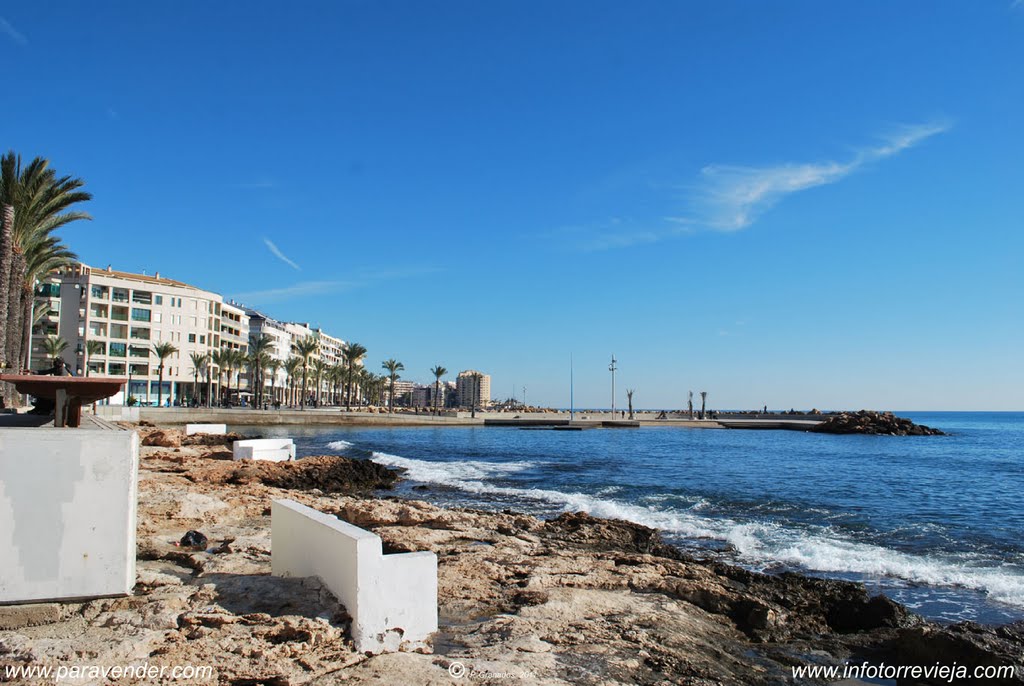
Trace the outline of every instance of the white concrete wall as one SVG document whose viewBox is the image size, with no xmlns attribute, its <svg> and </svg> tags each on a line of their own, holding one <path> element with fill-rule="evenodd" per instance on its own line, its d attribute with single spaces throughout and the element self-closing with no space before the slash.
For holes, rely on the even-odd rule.
<svg viewBox="0 0 1024 686">
<path fill-rule="evenodd" d="M 275 576 L 317 576 L 332 591 L 353 618 L 351 632 L 358 651 L 375 653 L 426 647 L 428 637 L 438 629 L 437 601 L 437 559 L 435 553 L 423 552 L 383 555 L 380 537 L 353 525 L 290 500 L 275 500 L 272 504 L 272 569 Z"/>
<path fill-rule="evenodd" d="M 138 422 L 140 418 L 139 416 L 140 408 L 136 406 L 130 406 L 112 404 L 108 405 L 96 405 L 96 415 L 105 419 L 116 421 L 129 421 Z"/>
<path fill-rule="evenodd" d="M 215 435 L 223 435 L 227 433 L 227 428 L 226 424 L 208 424 L 201 423 L 197 424 L 186 424 L 186 435 L 206 434 Z"/>
<path fill-rule="evenodd" d="M 277 462 L 295 460 L 296 450 L 292 439 L 248 439 L 233 442 L 232 451 L 234 460 L 260 460 Z"/>
<path fill-rule="evenodd" d="M 129 594 L 135 582 L 137 481 L 139 441 L 135 432 L 79 429 L 11 428 L 0 430 L 0 603 L 86 598 Z"/>
</svg>

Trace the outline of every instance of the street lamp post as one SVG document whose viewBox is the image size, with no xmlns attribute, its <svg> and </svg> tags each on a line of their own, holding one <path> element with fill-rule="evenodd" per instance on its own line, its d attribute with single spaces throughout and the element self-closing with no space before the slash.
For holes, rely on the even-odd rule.
<svg viewBox="0 0 1024 686">
<path fill-rule="evenodd" d="M 617 370 L 616 363 L 617 361 L 613 353 L 609 367 L 609 371 L 611 372 L 611 408 L 612 416 L 614 419 L 615 411 L 615 371 Z"/>
</svg>

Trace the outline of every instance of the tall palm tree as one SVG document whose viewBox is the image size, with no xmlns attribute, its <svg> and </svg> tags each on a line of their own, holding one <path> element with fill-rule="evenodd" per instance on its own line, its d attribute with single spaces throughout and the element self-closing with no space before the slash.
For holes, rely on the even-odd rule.
<svg viewBox="0 0 1024 686">
<path fill-rule="evenodd" d="M 38 157 L 24 167 L 20 157 L 12 151 L 0 158 L 0 203 L 3 219 L 0 223 L 0 329 L 0 366 L 5 362 L 15 367 L 27 363 L 35 281 L 53 269 L 68 263 L 74 256 L 53 233 L 61 227 L 78 219 L 91 219 L 88 214 L 70 209 L 73 205 L 92 199 L 89 193 L 79 190 L 85 182 L 69 176 L 58 177 L 47 160 Z"/>
<path fill-rule="evenodd" d="M 434 411 L 435 416 L 438 414 L 438 405 L 440 381 L 443 376 L 449 371 L 441 365 L 437 365 L 431 369 L 431 373 L 435 375 Z"/>
<path fill-rule="evenodd" d="M 351 392 L 355 374 L 354 370 L 361 362 L 367 353 L 366 347 L 358 343 L 351 342 L 346 345 L 344 353 L 344 359 L 348 370 L 345 393 L 346 397 L 346 410 L 350 411 L 351 407 Z"/>
<path fill-rule="evenodd" d="M 688 393 L 688 414 L 690 419 L 693 419 L 693 398 L 694 394 L 691 389 Z"/>
<path fill-rule="evenodd" d="M 270 371 L 271 385 L 271 403 L 277 403 L 276 392 L 276 382 L 279 371 L 282 366 L 282 361 L 276 358 L 271 358 L 267 366 L 268 370 Z"/>
<path fill-rule="evenodd" d="M 209 353 L 194 352 L 189 355 L 193 366 L 194 377 L 193 379 L 192 400 L 194 401 L 198 394 L 198 379 L 202 369 L 206 366 L 209 359 Z"/>
<path fill-rule="evenodd" d="M 179 350 L 170 342 L 154 343 L 152 349 L 153 353 L 159 358 L 158 369 L 158 400 L 157 407 L 162 406 L 162 385 L 165 360 Z"/>
<path fill-rule="evenodd" d="M 211 364 L 216 367 L 216 375 L 218 390 L 217 396 L 219 404 L 223 404 L 225 394 L 225 390 L 221 381 L 222 377 L 229 366 L 230 356 L 228 349 L 224 348 L 213 351 L 210 355 Z M 230 375 L 227 382 L 230 384 Z"/>
<path fill-rule="evenodd" d="M 286 362 L 284 366 L 288 380 L 288 405 L 295 405 L 294 399 L 297 377 L 300 370 L 303 364 L 302 360 L 296 356 L 291 356 Z"/>
<path fill-rule="evenodd" d="M 319 344 L 316 338 L 312 336 L 308 336 L 293 343 L 293 351 L 298 355 L 302 362 L 302 395 L 300 399 L 300 408 L 305 410 L 306 399 L 307 379 L 310 362 L 310 358 L 318 351 Z"/>
<path fill-rule="evenodd" d="M 635 392 L 635 389 L 628 389 L 626 392 L 627 396 L 629 413 L 629 418 L 630 420 L 634 419 L 633 402 L 633 396 Z"/>
<path fill-rule="evenodd" d="M 331 405 L 341 406 L 341 395 L 340 391 L 345 380 L 348 375 L 348 370 L 344 363 L 340 363 L 331 367 L 328 372 L 328 378 L 331 390 Z"/>
<path fill-rule="evenodd" d="M 103 354 L 105 351 L 105 345 L 103 342 L 95 340 L 86 341 L 86 353 L 84 363 L 85 361 L 85 376 L 89 376 L 89 362 L 93 355 Z"/>
<path fill-rule="evenodd" d="M 472 398 L 472 404 L 471 417 L 475 419 L 475 415 L 477 408 L 480 395 L 480 386 L 483 374 L 479 372 L 473 372 L 471 376 L 474 386 Z"/>
<path fill-rule="evenodd" d="M 700 418 L 703 419 L 705 418 L 705 411 L 707 391 L 700 391 L 701 401 L 701 405 Z"/>
<path fill-rule="evenodd" d="M 274 346 L 274 339 L 266 334 L 261 334 L 260 336 L 251 338 L 249 346 L 250 352 L 250 366 L 254 363 L 257 370 L 256 375 L 259 379 L 253 378 L 253 384 L 257 391 L 256 401 L 258 406 L 262 406 L 263 390 L 265 383 L 263 376 L 263 369 L 268 365 Z"/>
<path fill-rule="evenodd" d="M 311 363 L 310 366 L 313 373 L 315 393 L 315 405 L 319 407 L 322 403 L 322 379 L 327 372 L 329 367 L 328 363 L 321 358 L 314 358 Z"/>
<path fill-rule="evenodd" d="M 235 372 L 236 388 L 238 392 L 240 397 L 241 389 L 241 374 L 247 362 L 247 355 L 245 351 L 240 349 L 232 349 L 229 353 L 229 384 L 230 382 L 230 374 Z"/>
<path fill-rule="evenodd" d="M 400 376 L 397 372 L 405 369 L 403 363 L 396 361 L 392 357 L 382 363 L 382 368 L 387 370 L 390 381 L 389 414 L 393 413 L 394 403 L 394 392 L 395 382 Z"/>
</svg>

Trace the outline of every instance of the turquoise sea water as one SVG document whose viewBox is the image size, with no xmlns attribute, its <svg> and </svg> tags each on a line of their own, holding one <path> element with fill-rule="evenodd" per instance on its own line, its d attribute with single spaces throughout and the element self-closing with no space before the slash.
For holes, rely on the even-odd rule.
<svg viewBox="0 0 1024 686">
<path fill-rule="evenodd" d="M 862 581 L 940 622 L 968 619 L 992 623 L 1024 619 L 1024 413 L 900 413 L 951 433 L 945 437 L 835 436 L 785 431 L 696 430 L 668 428 L 571 432 L 525 431 L 512 428 L 282 428 L 271 433 L 296 437 L 300 455 L 341 453 L 408 469 L 400 493 L 442 504 L 527 511 L 544 516 L 582 509 L 598 516 L 617 517 L 659 528 L 671 542 L 762 571 L 796 570 L 811 574 Z"/>
</svg>

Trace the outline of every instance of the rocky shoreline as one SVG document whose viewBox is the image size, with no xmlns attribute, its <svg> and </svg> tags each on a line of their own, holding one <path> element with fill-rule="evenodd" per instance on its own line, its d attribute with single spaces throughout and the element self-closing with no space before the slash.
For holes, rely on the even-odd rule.
<svg viewBox="0 0 1024 686">
<path fill-rule="evenodd" d="M 920 436 L 947 435 L 942 430 L 917 424 L 908 419 L 899 417 L 890 412 L 880 412 L 864 410 L 856 412 L 841 412 L 830 416 L 821 423 L 808 430 L 812 432 L 835 434 L 856 434 L 902 436 Z"/>
<path fill-rule="evenodd" d="M 1024 624 L 988 628 L 968 623 L 940 628 L 883 597 L 869 598 L 862 585 L 787 574 L 771 576 L 689 556 L 662 541 L 657 531 L 635 524 L 572 512 L 546 521 L 522 514 L 441 508 L 422 502 L 372 496 L 371 491 L 394 484 L 396 473 L 373 463 L 336 456 L 314 457 L 290 464 L 232 463 L 222 445 L 145 446 L 140 473 L 137 585 L 134 596 L 58 605 L 58 621 L 19 624 L 17 611 L 5 615 L 8 629 L 0 631 L 0 664 L 93 664 L 210 665 L 215 683 L 235 686 L 355 683 L 378 684 L 453 684 L 448 668 L 457 663 L 472 671 L 469 682 L 563 684 L 745 684 L 826 683 L 792 678 L 792 666 L 871 660 L 894 664 L 1017 665 L 1024 649 Z M 432 654 L 399 653 L 369 657 L 356 652 L 346 636 L 348 614 L 316 580 L 270 577 L 270 500 L 288 497 L 378 533 L 390 551 L 430 550 L 438 554 L 440 627 Z M 207 550 L 189 551 L 173 545 L 190 528 L 202 531 L 210 540 Z M 1024 674 L 1011 679 L 984 683 L 1023 684 Z"/>
</svg>

